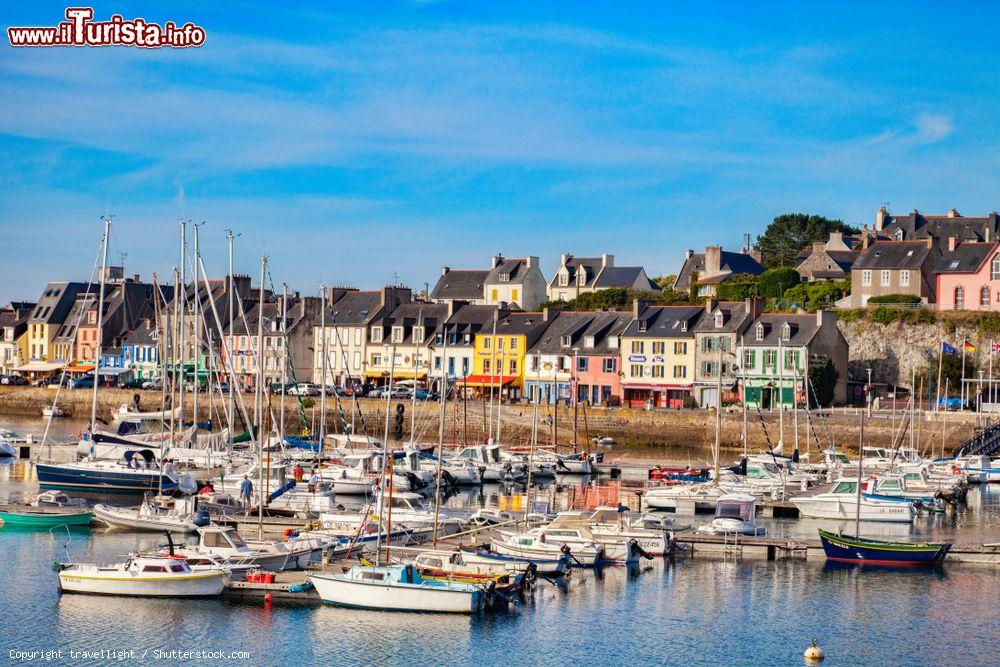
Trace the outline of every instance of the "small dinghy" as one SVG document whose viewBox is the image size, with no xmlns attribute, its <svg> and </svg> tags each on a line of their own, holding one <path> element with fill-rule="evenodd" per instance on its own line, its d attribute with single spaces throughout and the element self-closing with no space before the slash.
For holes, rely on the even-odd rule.
<svg viewBox="0 0 1000 667">
<path fill-rule="evenodd" d="M 53 490 L 49 490 L 39 494 L 36 499 L 31 504 L 32 507 L 41 508 L 64 508 L 83 509 L 88 507 L 87 499 L 79 498 L 73 498 L 64 492 Z"/>
<path fill-rule="evenodd" d="M 65 412 L 57 406 L 53 405 L 54 406 L 46 406 L 42 408 L 41 413 L 43 417 L 55 418 L 64 416 Z"/>
<path fill-rule="evenodd" d="M 56 507 L 34 507 L 30 505 L 5 505 L 0 507 L 0 519 L 5 525 L 45 529 L 60 526 L 88 526 L 91 522 L 93 514 L 89 509 L 79 509 Z"/>
<path fill-rule="evenodd" d="M 917 567 L 939 565 L 945 558 L 953 545 L 949 543 L 931 543 L 899 542 L 865 539 L 848 535 L 833 533 L 820 529 L 819 534 L 827 559 L 835 562 L 859 563 L 879 565 Z"/>
<path fill-rule="evenodd" d="M 413 564 L 403 565 L 369 566 L 361 565 L 352 567 L 344 574 L 313 574 L 309 578 L 323 602 L 339 606 L 376 610 L 455 613 L 474 613 L 484 608 L 486 601 L 486 592 L 483 587 L 473 584 L 424 578 Z"/>
<path fill-rule="evenodd" d="M 163 556 L 141 555 L 110 566 L 82 563 L 58 564 L 60 592 L 139 597 L 186 598 L 211 598 L 220 595 L 228 578 L 228 573 L 225 569 L 213 568 L 194 571 L 185 558 L 176 556 Z"/>
</svg>

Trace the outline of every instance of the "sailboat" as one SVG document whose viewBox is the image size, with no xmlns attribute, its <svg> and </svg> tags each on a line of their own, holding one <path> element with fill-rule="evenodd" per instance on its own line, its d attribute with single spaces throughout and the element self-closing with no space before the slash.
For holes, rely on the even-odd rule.
<svg viewBox="0 0 1000 667">
<path fill-rule="evenodd" d="M 862 497 L 862 472 L 864 465 L 863 453 L 864 431 L 864 414 L 862 411 L 861 420 L 857 479 L 855 484 L 856 496 L 855 535 L 836 534 L 820 529 L 819 536 L 828 561 L 899 566 L 935 566 L 942 562 L 952 547 L 952 543 L 925 543 L 899 542 L 865 539 L 860 536 L 860 528 Z"/>
</svg>

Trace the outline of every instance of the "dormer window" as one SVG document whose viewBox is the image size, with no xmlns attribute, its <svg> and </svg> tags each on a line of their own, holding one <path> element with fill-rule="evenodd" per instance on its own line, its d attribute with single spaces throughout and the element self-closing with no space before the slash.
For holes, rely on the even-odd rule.
<svg viewBox="0 0 1000 667">
<path fill-rule="evenodd" d="M 391 342 L 396 343 L 402 343 L 404 338 L 404 330 L 402 326 L 393 326 L 391 333 Z"/>
<path fill-rule="evenodd" d="M 561 272 L 558 277 L 558 285 L 562 287 L 568 286 L 569 282 L 569 277 L 568 272 Z"/>
<path fill-rule="evenodd" d="M 371 341 L 374 343 L 378 343 L 382 342 L 383 338 L 383 332 L 381 328 L 376 326 L 371 328 Z"/>
<path fill-rule="evenodd" d="M 578 286 L 586 286 L 587 278 L 585 270 L 581 267 L 579 271 L 577 276 L 577 280 Z"/>
<path fill-rule="evenodd" d="M 423 341 L 425 334 L 425 328 L 422 326 L 416 326 L 413 330 L 413 334 L 414 342 Z"/>
<path fill-rule="evenodd" d="M 647 331 L 647 321 L 645 320 L 640 320 L 638 323 L 638 331 L 643 332 Z"/>
<path fill-rule="evenodd" d="M 681 324 L 681 331 L 686 332 L 688 329 L 688 322 L 686 321 L 682 321 Z"/>
<path fill-rule="evenodd" d="M 612 349 L 619 349 L 619 336 L 612 336 L 608 338 L 608 347 Z"/>
<path fill-rule="evenodd" d="M 561 347 L 568 348 L 572 346 L 572 337 L 569 335 L 561 335 L 560 338 L 560 343 Z"/>
<path fill-rule="evenodd" d="M 903 230 L 901 229 L 897 229 L 895 233 L 895 240 L 900 241 L 904 240 L 903 239 Z"/>
<path fill-rule="evenodd" d="M 510 279 L 510 274 L 505 272 L 506 273 L 500 273 L 498 278 L 500 283 L 508 283 Z"/>
<path fill-rule="evenodd" d="M 782 341 L 789 341 L 791 336 L 791 326 L 786 322 L 782 327 Z"/>
<path fill-rule="evenodd" d="M 756 341 L 760 342 L 764 340 L 764 336 L 765 332 L 763 324 L 759 323 L 756 327 L 755 335 Z"/>
<path fill-rule="evenodd" d="M 587 335 L 589 336 L 585 336 L 584 343 L 585 348 L 593 348 L 595 345 L 595 337 L 591 335 Z"/>
<path fill-rule="evenodd" d="M 714 318 L 714 324 L 716 328 L 721 328 L 724 323 L 724 319 L 723 315 L 721 311 L 716 311 Z"/>
</svg>

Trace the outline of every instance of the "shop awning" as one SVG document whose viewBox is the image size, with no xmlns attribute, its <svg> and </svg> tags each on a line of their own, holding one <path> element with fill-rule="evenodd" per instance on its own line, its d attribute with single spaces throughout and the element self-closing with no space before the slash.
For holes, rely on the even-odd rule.
<svg viewBox="0 0 1000 667">
<path fill-rule="evenodd" d="M 470 375 L 458 382 L 467 386 L 489 387 L 504 386 L 516 381 L 518 376 L 479 375 Z"/>
<path fill-rule="evenodd" d="M 423 372 L 414 373 L 413 371 L 400 370 L 396 370 L 392 373 L 393 379 L 404 379 L 408 378 L 413 379 L 425 379 L 428 375 Z M 373 378 L 389 378 L 389 371 L 364 371 L 364 377 Z"/>
<path fill-rule="evenodd" d="M 124 373 L 129 372 L 133 369 L 129 368 L 117 367 L 107 367 L 99 369 L 98 375 L 103 376 L 118 376 Z"/>
<path fill-rule="evenodd" d="M 51 372 L 62 368 L 65 364 L 57 363 L 31 362 L 16 368 L 13 370 L 20 372 Z"/>
<path fill-rule="evenodd" d="M 94 370 L 94 364 L 79 364 L 77 365 L 66 366 L 65 371 L 68 373 L 88 373 Z"/>
</svg>

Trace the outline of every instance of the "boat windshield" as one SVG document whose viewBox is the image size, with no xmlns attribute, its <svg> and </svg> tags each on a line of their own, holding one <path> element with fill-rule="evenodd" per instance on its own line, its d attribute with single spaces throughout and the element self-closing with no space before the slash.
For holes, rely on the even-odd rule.
<svg viewBox="0 0 1000 667">
<path fill-rule="evenodd" d="M 832 489 L 831 493 L 838 494 L 856 494 L 857 482 L 841 481 Z"/>
<path fill-rule="evenodd" d="M 227 536 L 234 547 L 238 548 L 246 546 L 246 543 L 241 536 L 236 531 L 227 532 Z"/>
<path fill-rule="evenodd" d="M 721 502 L 717 505 L 715 514 L 716 518 L 731 518 L 746 521 L 750 518 L 750 503 L 739 503 Z"/>
</svg>

